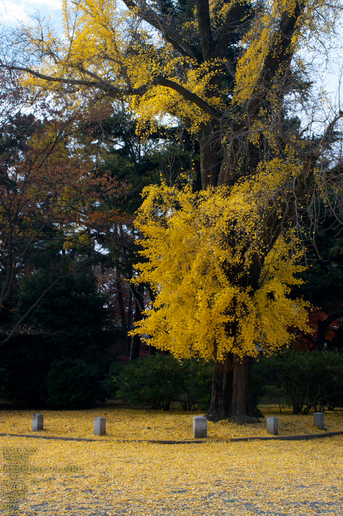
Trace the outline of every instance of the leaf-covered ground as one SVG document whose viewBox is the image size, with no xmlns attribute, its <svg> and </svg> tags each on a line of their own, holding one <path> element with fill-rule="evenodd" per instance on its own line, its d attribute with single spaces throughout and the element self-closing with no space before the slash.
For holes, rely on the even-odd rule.
<svg viewBox="0 0 343 516">
<path fill-rule="evenodd" d="M 192 440 L 192 415 L 175 411 L 169 413 L 108 407 L 100 409 L 77 411 L 43 411 L 46 429 L 33 435 L 95 438 L 95 442 L 32 439 L 23 437 L 0 436 L 0 515 L 41 516 L 104 516 L 227 515 L 342 515 L 343 499 L 342 479 L 343 475 L 343 436 L 305 441 L 264 441 L 230 442 L 230 437 L 266 436 L 265 423 L 241 426 L 230 423 L 209 424 L 209 439 L 203 444 L 155 444 L 136 440 Z M 280 434 L 300 434 L 321 432 L 313 427 L 313 416 L 294 416 L 289 413 L 281 414 L 263 409 L 265 416 L 278 415 Z M 31 434 L 32 411 L 4 411 L 0 412 L 0 433 Z M 325 413 L 325 431 L 343 430 L 343 413 Z M 93 434 L 93 421 L 99 415 L 107 418 L 107 435 L 97 439 Z M 122 442 L 123 438 L 133 442 Z"/>
</svg>

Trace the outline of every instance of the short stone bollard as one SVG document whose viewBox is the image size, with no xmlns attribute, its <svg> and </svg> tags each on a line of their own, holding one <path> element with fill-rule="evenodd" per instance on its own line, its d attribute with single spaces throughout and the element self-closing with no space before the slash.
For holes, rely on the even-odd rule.
<svg viewBox="0 0 343 516">
<path fill-rule="evenodd" d="M 203 416 L 197 416 L 193 418 L 193 434 L 194 438 L 207 438 L 207 418 Z"/>
<path fill-rule="evenodd" d="M 315 412 L 314 415 L 314 426 L 322 430 L 324 429 L 324 413 L 320 412 Z"/>
<path fill-rule="evenodd" d="M 274 435 L 278 435 L 278 417 L 268 417 L 266 421 L 267 425 L 267 432 Z"/>
<path fill-rule="evenodd" d="M 100 436 L 106 434 L 106 418 L 102 417 L 96 417 L 94 420 L 94 435 Z"/>
<path fill-rule="evenodd" d="M 44 424 L 44 416 L 41 414 L 34 414 L 33 416 L 32 431 L 38 431 L 43 430 Z"/>
</svg>

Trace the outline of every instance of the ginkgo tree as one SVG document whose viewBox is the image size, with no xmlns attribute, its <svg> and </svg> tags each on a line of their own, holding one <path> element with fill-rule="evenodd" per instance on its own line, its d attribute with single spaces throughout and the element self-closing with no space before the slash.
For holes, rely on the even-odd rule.
<svg viewBox="0 0 343 516">
<path fill-rule="evenodd" d="M 213 419 L 238 416 L 242 418 L 259 415 L 251 396 L 251 365 L 258 348 L 270 351 L 288 342 L 287 326 L 294 324 L 303 325 L 305 305 L 300 301 L 290 301 L 289 290 L 297 281 L 299 246 L 296 236 L 306 226 L 312 233 L 318 221 L 316 207 L 321 198 L 328 209 L 340 209 L 341 188 L 339 158 L 335 161 L 336 169 L 330 166 L 330 151 L 338 151 L 336 127 L 343 114 L 339 109 L 316 125 L 316 135 L 307 124 L 310 112 L 320 108 L 318 100 L 312 103 L 311 86 L 303 57 L 305 49 L 313 49 L 315 36 L 332 37 L 341 7 L 338 0 L 328 3 L 323 0 L 209 1 L 163 1 L 124 0 L 125 8 L 111 0 L 63 1 L 65 32 L 60 40 L 50 29 L 23 27 L 11 38 L 21 59 L 2 58 L 2 66 L 24 72 L 26 84 L 48 90 L 60 98 L 80 104 L 84 93 L 94 93 L 94 101 L 105 97 L 124 102 L 137 119 L 139 131 L 146 134 L 160 127 L 177 123 L 191 131 L 199 143 L 203 194 L 152 189 L 147 196 L 137 223 L 146 237 L 145 253 L 149 261 L 142 269 L 142 278 L 154 285 L 156 299 L 144 327 L 153 337 L 160 333 L 151 320 L 165 328 L 165 335 L 155 339 L 155 344 L 173 350 L 179 355 L 198 354 L 215 359 L 212 400 L 208 415 Z M 165 291 L 190 315 L 179 324 L 169 311 L 166 319 Z M 168 252 L 165 246 L 177 250 L 176 255 Z M 188 344 L 179 332 L 192 338 Z M 207 341 L 200 346 L 197 334 Z M 149 225 L 157 232 L 156 239 L 149 229 Z M 171 265 L 160 268 L 167 258 Z M 161 272 L 157 283 L 154 270 Z"/>
<path fill-rule="evenodd" d="M 226 187 L 211 188 L 194 194 L 189 186 L 182 190 L 165 185 L 148 187 L 145 191 L 145 199 L 136 219 L 136 225 L 143 236 L 141 240 L 143 261 L 139 266 L 140 273 L 137 281 L 151 284 L 155 298 L 145 312 L 146 317 L 135 326 L 134 334 L 147 335 L 149 344 L 170 352 L 181 359 L 194 356 L 208 360 L 214 360 L 215 368 L 227 367 L 232 373 L 232 393 L 220 403 L 225 403 L 225 415 L 245 416 L 248 404 L 251 413 L 256 413 L 253 400 L 245 385 L 247 363 L 262 352 L 270 354 L 289 344 L 295 336 L 290 327 L 306 330 L 309 304 L 301 299 L 292 299 L 290 295 L 291 287 L 303 283 L 296 275 L 304 270 L 304 266 L 298 263 L 304 252 L 291 233 L 280 235 L 270 250 L 265 248 L 260 219 L 263 212 L 263 195 L 253 195 L 244 182 L 236 184 L 231 191 Z M 263 264 L 257 285 L 252 284 L 248 273 L 257 254 Z M 208 415 L 216 419 L 218 414 L 213 415 L 210 408 Z"/>
</svg>

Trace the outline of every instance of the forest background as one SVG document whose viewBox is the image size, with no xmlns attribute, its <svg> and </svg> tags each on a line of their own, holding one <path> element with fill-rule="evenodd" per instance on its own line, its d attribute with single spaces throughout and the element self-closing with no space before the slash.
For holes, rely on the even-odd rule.
<svg viewBox="0 0 343 516">
<path fill-rule="evenodd" d="M 215 361 L 209 418 L 236 417 L 244 419 L 259 416 L 252 390 L 252 365 L 261 352 L 275 352 L 303 337 L 309 306 L 303 296 L 323 311 L 316 322 L 317 334 L 307 336 L 306 349 L 322 349 L 329 340 L 328 327 L 341 316 L 340 284 L 341 280 L 341 107 L 330 104 L 312 81 L 310 65 L 316 62 L 315 45 L 325 34 L 332 46 L 324 45 L 328 55 L 338 42 L 333 18 L 340 8 L 320 2 L 222 3 L 211 5 L 200 1 L 195 4 L 142 5 L 127 2 L 128 11 L 115 10 L 112 2 L 64 4 L 67 39 L 58 41 L 45 23 L 32 29 L 25 26 L 11 33 L 11 43 L 3 57 L 2 124 L 2 331 L 5 354 L 3 373 L 8 394 L 20 396 L 18 386 L 29 396 L 22 379 L 44 369 L 47 378 L 41 390 L 32 388 L 39 400 L 51 399 L 53 386 L 62 373 L 91 382 L 105 373 L 110 341 L 122 342 L 122 355 L 137 359 L 141 345 L 139 332 L 127 337 L 134 322 L 140 323 L 140 334 L 149 334 L 150 351 L 160 347 L 183 359 L 193 357 Z M 142 283 L 129 282 L 137 273 L 137 229 L 146 237 L 141 242 L 147 262 L 140 267 Z M 140 203 L 139 194 L 145 185 L 151 185 L 137 223 L 134 230 L 133 215 Z M 126 29 L 126 39 L 114 27 L 114 21 Z M 22 365 L 30 352 L 32 367 Z M 26 82 L 19 81 L 22 72 L 28 73 Z M 145 319 L 141 316 L 146 305 L 150 308 Z M 302 56 L 305 43 L 310 60 Z M 79 44 L 89 38 L 88 48 Z"/>
</svg>

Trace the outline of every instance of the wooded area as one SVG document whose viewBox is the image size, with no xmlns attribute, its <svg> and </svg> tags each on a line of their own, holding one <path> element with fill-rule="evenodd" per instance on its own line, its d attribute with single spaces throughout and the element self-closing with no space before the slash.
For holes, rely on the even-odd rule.
<svg viewBox="0 0 343 516">
<path fill-rule="evenodd" d="M 323 348 L 329 325 L 342 315 L 341 285 L 342 173 L 341 107 L 326 109 L 323 94 L 317 95 L 309 64 L 314 47 L 326 39 L 328 48 L 339 31 L 340 2 L 286 0 L 258 2 L 189 0 L 150 2 L 124 0 L 125 8 L 112 1 L 64 1 L 65 34 L 60 38 L 45 24 L 17 29 L 8 37 L 9 47 L 3 56 L 1 185 L 4 201 L 1 208 L 2 344 L 7 346 L 14 338 L 47 339 L 60 349 L 55 367 L 67 360 L 86 360 L 84 350 L 89 347 L 90 358 L 105 327 L 118 330 L 131 359 L 139 357 L 140 337 L 144 336 L 151 347 L 168 351 L 180 359 L 192 357 L 214 361 L 212 400 L 206 416 L 213 421 L 230 417 L 244 422 L 260 416 L 253 393 L 252 366 L 258 356 L 279 352 L 306 333 L 310 302 L 328 316 L 318 326 L 315 348 Z M 62 314 L 73 314 L 72 320 L 57 323 L 55 303 L 62 298 L 63 288 L 75 299 L 75 307 L 62 306 Z M 89 310 L 84 340 L 80 339 L 79 316 L 87 314 L 79 300 L 88 296 L 94 301 Z M 69 351 L 60 344 L 67 327 L 75 329 Z M 99 372 L 108 358 L 100 345 Z M 139 197 L 145 186 L 143 205 Z"/>
</svg>

